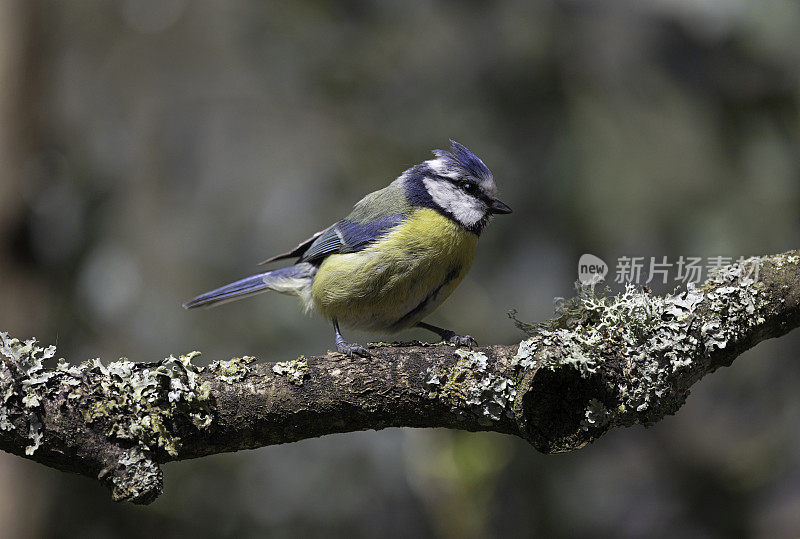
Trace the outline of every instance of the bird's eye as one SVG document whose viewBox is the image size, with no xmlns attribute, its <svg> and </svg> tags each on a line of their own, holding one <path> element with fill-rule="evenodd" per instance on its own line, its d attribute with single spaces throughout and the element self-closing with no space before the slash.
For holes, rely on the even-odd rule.
<svg viewBox="0 0 800 539">
<path fill-rule="evenodd" d="M 477 184 L 471 181 L 463 181 L 461 184 L 462 189 L 468 193 L 473 194 L 477 193 L 478 189 L 478 188 Z"/>
</svg>

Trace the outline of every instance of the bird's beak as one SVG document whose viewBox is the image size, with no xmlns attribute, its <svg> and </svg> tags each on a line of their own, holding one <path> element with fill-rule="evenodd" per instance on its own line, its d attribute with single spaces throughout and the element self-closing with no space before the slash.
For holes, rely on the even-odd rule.
<svg viewBox="0 0 800 539">
<path fill-rule="evenodd" d="M 507 214 L 512 213 L 512 209 L 504 203 L 497 199 L 492 199 L 489 209 L 490 213 L 495 214 Z"/>
</svg>

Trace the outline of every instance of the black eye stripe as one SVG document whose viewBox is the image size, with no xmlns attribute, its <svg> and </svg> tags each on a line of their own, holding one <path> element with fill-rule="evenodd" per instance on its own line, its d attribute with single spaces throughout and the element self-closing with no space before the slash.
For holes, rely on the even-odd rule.
<svg viewBox="0 0 800 539">
<path fill-rule="evenodd" d="M 459 189 L 463 189 L 477 197 L 485 200 L 485 198 L 477 182 L 470 180 L 466 180 L 456 179 L 431 172 L 430 177 L 431 177 L 439 181 L 447 182 Z M 465 189 L 465 184 L 469 184 L 473 187 L 469 189 Z"/>
<path fill-rule="evenodd" d="M 455 187 L 465 191 L 471 195 L 488 205 L 492 204 L 490 198 L 486 195 L 484 193 L 476 182 L 469 180 L 459 180 L 441 176 L 437 177 L 441 179 L 447 181 Z M 465 186 L 465 184 L 471 184 L 472 188 L 468 190 Z"/>
<path fill-rule="evenodd" d="M 470 185 L 472 189 L 479 190 L 477 183 L 473 181 L 469 180 L 463 180 L 450 178 L 448 177 L 440 176 L 438 177 L 446 181 L 447 181 L 457 188 L 462 189 L 466 189 L 466 185 Z"/>
</svg>

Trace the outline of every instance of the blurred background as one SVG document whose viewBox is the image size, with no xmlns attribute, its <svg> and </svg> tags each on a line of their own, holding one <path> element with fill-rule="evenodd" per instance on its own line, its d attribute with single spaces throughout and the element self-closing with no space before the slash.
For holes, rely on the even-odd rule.
<svg viewBox="0 0 800 539">
<path fill-rule="evenodd" d="M 776 253 L 800 246 L 800 4 L 793 0 L 452 1 L 308 2 L 153 0 L 55 2 L 42 0 L 0 0 L 0 328 L 20 338 L 35 336 L 75 363 L 89 358 L 149 360 L 198 349 L 206 362 L 248 353 L 269 361 L 324 352 L 333 344 L 331 329 L 321 319 L 302 316 L 295 299 L 273 294 L 201 312 L 185 312 L 179 304 L 196 294 L 253 272 L 256 263 L 341 218 L 362 195 L 379 188 L 453 138 L 472 148 L 490 167 L 513 214 L 496 219 L 483 234 L 471 274 L 429 321 L 472 334 L 482 343 L 516 343 L 522 336 L 505 315 L 513 307 L 529 322 L 551 316 L 554 297 L 572 295 L 579 255 L 589 251 L 613 265 L 619 256 L 741 256 Z M 682 410 L 651 428 L 617 429 L 578 453 L 544 456 L 513 437 L 434 430 L 395 429 L 337 436 L 165 465 L 165 494 L 150 506 L 117 505 L 98 483 L 0 454 L 0 524 L 4 537 L 276 536 L 487 537 L 787 537 L 800 535 L 800 333 L 762 344 L 697 385 Z M 399 339 L 431 337 L 412 330 Z"/>
</svg>

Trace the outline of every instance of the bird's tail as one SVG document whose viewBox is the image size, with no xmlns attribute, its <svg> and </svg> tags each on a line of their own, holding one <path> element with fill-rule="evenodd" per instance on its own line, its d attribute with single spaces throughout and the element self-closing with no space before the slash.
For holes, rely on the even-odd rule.
<svg viewBox="0 0 800 539">
<path fill-rule="evenodd" d="M 291 266 L 253 275 L 200 295 L 184 303 L 183 307 L 187 309 L 202 307 L 209 307 L 241 299 L 269 290 L 292 295 L 296 295 L 308 301 L 313 277 L 316 272 L 316 267 L 307 263 L 301 263 Z"/>
</svg>

